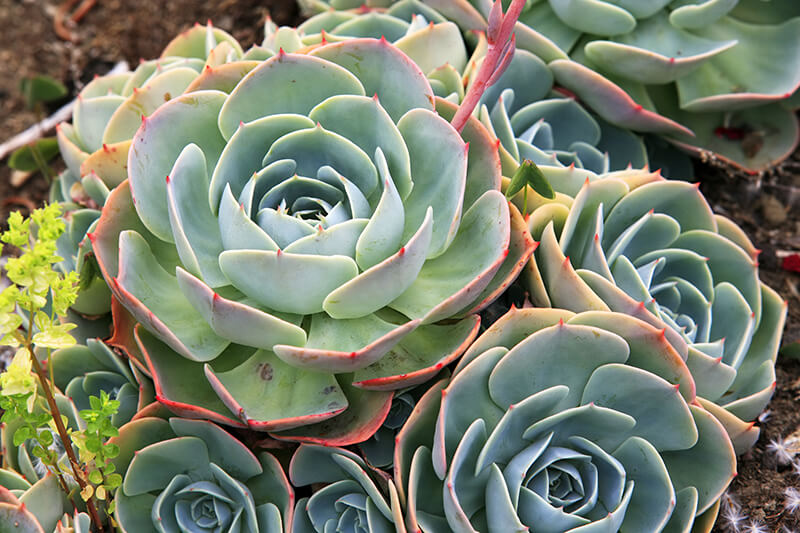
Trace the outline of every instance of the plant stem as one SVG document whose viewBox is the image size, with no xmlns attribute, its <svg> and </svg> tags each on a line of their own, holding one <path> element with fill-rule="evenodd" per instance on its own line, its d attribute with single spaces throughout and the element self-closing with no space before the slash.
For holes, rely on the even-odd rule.
<svg viewBox="0 0 800 533">
<path fill-rule="evenodd" d="M 451 122 L 454 128 L 460 133 L 466 125 L 468 120 L 483 94 L 488 87 L 488 83 L 501 61 L 505 45 L 511 36 L 516 22 L 527 0 L 512 0 L 511 4 L 503 17 L 496 39 L 492 39 L 487 35 L 488 41 L 488 50 L 474 81 L 469 89 Z"/>
<path fill-rule="evenodd" d="M 29 353 L 33 368 L 38 377 L 58 433 L 62 441 L 74 475 L 80 488 L 84 489 L 87 485 L 82 476 L 80 466 L 72 446 L 72 442 L 63 423 L 62 418 L 46 376 L 33 350 L 32 335 L 35 310 L 31 305 L 29 322 L 25 346 Z M 103 533 L 104 529 L 93 501 L 90 497 L 86 503 L 91 518 L 98 532 Z"/>
</svg>

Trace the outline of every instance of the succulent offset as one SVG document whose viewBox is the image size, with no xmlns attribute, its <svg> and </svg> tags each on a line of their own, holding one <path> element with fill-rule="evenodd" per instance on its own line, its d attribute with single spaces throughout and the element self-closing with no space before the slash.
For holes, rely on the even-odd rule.
<svg viewBox="0 0 800 533">
<path fill-rule="evenodd" d="M 752 172 L 764 170 L 786 158 L 798 144 L 800 128 L 793 112 L 798 108 L 800 79 L 800 7 L 790 0 L 660 0 L 649 2 L 606 0 L 547 0 L 527 2 L 516 28 L 517 48 L 532 52 L 547 63 L 558 85 L 576 94 L 586 106 L 612 124 L 633 131 L 658 133 L 689 152 L 715 157 Z M 486 30 L 492 2 L 473 0 L 420 0 L 426 7 L 457 23 L 464 32 Z M 342 1 L 300 0 L 309 13 L 333 8 L 345 10 L 361 8 L 362 1 Z M 380 10 L 397 3 L 393 0 L 366 1 L 368 8 Z"/>
<path fill-rule="evenodd" d="M 292 533 L 323 533 L 327 531 L 358 531 L 375 532 L 404 531 L 403 518 L 397 491 L 390 477 L 381 471 L 371 469 L 362 458 L 346 449 L 303 444 L 294 453 L 289 468 L 289 476 L 293 486 L 302 487 L 314 484 L 325 486 L 314 490 L 312 496 L 298 500 L 295 511 Z"/>
<path fill-rule="evenodd" d="M 209 89 L 184 94 L 165 104 L 142 124 L 132 142 L 127 181 L 111 192 L 92 240 L 98 262 L 116 297 L 150 333 L 140 331 L 139 342 L 154 378 L 158 399 L 176 413 L 207 417 L 226 424 L 276 431 L 315 424 L 288 436 L 344 443 L 366 439 L 380 424 L 391 404 L 391 390 L 423 382 L 460 354 L 477 331 L 476 311 L 489 304 L 516 275 L 533 249 L 520 216 L 499 193 L 500 170 L 497 155 L 486 131 L 474 120 L 465 134 L 470 146 L 434 110 L 434 96 L 421 70 L 388 41 L 365 38 L 324 45 L 306 54 L 278 54 L 255 67 L 230 93 Z M 403 83 L 403 93 L 391 89 Z M 458 322 L 439 323 L 455 316 Z"/>
<path fill-rule="evenodd" d="M 717 513 L 718 499 L 735 473 L 735 452 L 722 424 L 695 402 L 694 382 L 685 364 L 657 328 L 624 314 L 594 311 L 575 314 L 567 310 L 531 308 L 511 311 L 480 336 L 465 355 L 450 382 L 440 382 L 426 393 L 399 435 L 395 459 L 395 480 L 405 505 L 408 529 L 426 532 L 479 531 L 488 533 L 529 530 L 559 532 L 589 530 L 634 532 L 679 531 L 709 531 Z"/>
<path fill-rule="evenodd" d="M 656 173 L 629 171 L 597 176 L 571 168 L 550 179 L 558 195 L 553 202 L 533 200 L 529 223 L 533 237 L 541 241 L 524 276 L 534 304 L 578 311 L 599 310 L 625 312 L 662 329 L 693 374 L 699 401 L 726 425 L 740 452 L 752 446 L 759 433 L 750 423 L 763 411 L 775 388 L 775 364 L 787 306 L 777 293 L 758 280 L 757 252 L 740 228 L 723 216 L 714 215 L 697 186 L 681 181 L 667 181 Z"/>
<path fill-rule="evenodd" d="M 268 452 L 253 453 L 246 446 L 215 424 L 205 421 L 171 418 L 168 422 L 160 418 L 143 417 L 120 427 L 120 435 L 112 440 L 122 449 L 120 455 L 114 460 L 118 472 L 124 473 L 123 483 L 116 493 L 116 519 L 122 531 L 131 533 L 197 531 L 209 530 L 230 533 L 238 531 L 250 533 L 281 533 L 291 529 L 294 493 L 278 460 Z"/>
</svg>

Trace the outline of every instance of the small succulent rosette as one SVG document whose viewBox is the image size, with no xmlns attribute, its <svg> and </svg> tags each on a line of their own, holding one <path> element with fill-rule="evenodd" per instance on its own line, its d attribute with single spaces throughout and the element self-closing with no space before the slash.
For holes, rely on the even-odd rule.
<svg viewBox="0 0 800 533">
<path fill-rule="evenodd" d="M 118 472 L 124 473 L 123 482 L 115 493 L 116 510 L 114 516 L 121 531 L 127 533 L 203 531 L 262 533 L 288 533 L 291 529 L 294 500 L 294 494 L 281 465 L 273 455 L 263 451 L 255 455 L 241 442 L 215 424 L 207 421 L 172 418 L 167 421 L 160 418 L 143 417 L 122 426 L 119 435 L 110 440 L 121 448 L 119 456 L 113 460 Z"/>
<path fill-rule="evenodd" d="M 369 467 L 362 458 L 352 452 L 341 448 L 302 444 L 294 453 L 289 468 L 289 474 L 292 484 L 298 488 L 311 485 L 314 493 L 309 497 L 300 499 L 296 504 L 292 533 L 324 533 L 330 531 L 361 531 L 373 533 L 386 532 L 406 533 L 396 488 L 387 474 Z"/>
<path fill-rule="evenodd" d="M 265 38 L 261 46 L 276 51 L 295 52 L 311 48 L 326 43 L 333 43 L 355 38 L 365 38 L 386 39 L 415 62 L 426 75 L 431 76 L 442 67 L 460 73 L 466 68 L 468 61 L 467 48 L 458 26 L 421 2 L 414 0 L 401 0 L 385 10 L 326 11 L 310 18 L 296 28 L 278 27 L 268 19 L 265 25 Z"/>
<path fill-rule="evenodd" d="M 74 110 L 72 124 L 63 123 L 58 126 L 57 135 L 60 150 L 67 166 L 67 173 L 56 183 L 55 198 L 101 207 L 109 191 L 127 178 L 126 166 L 130 143 L 144 117 L 148 116 L 165 103 L 202 82 L 201 74 L 206 70 L 230 62 L 242 60 L 244 54 L 240 45 L 231 35 L 210 25 L 204 27 L 197 25 L 179 35 L 168 44 L 159 59 L 142 61 L 134 71 L 97 77 L 80 91 Z"/>
<path fill-rule="evenodd" d="M 306 54 L 279 53 L 250 71 L 235 87 L 197 90 L 172 99 L 145 120 L 132 141 L 127 180 L 111 193 L 91 239 L 100 267 L 114 294 L 141 325 L 135 334 L 154 381 L 158 400 L 178 415 L 211 419 L 227 425 L 277 432 L 279 437 L 341 445 L 363 441 L 379 428 L 391 406 L 392 391 L 427 381 L 464 351 L 478 331 L 478 312 L 500 294 L 520 272 L 534 248 L 520 213 L 500 194 L 500 163 L 495 146 L 484 127 L 472 119 L 460 136 L 445 119 L 455 106 L 435 98 L 423 71 L 401 51 L 383 39 L 359 38 L 318 46 Z"/>
<path fill-rule="evenodd" d="M 529 160 L 541 166 L 574 166 L 600 173 L 632 167 L 641 168 L 648 165 L 647 150 L 642 138 L 627 130 L 613 125 L 586 110 L 576 99 L 554 91 L 553 76 L 545 63 L 532 53 L 518 48 L 505 72 L 483 94 L 479 110 L 480 119 L 500 142 L 504 173 L 510 176 L 523 160 Z M 481 36 L 481 40 L 473 57 L 476 67 L 480 64 L 485 46 L 485 37 Z"/>
<path fill-rule="evenodd" d="M 528 220 L 531 233 L 540 243 L 524 276 L 534 305 L 569 309 L 576 312 L 592 310 L 615 311 L 633 315 L 662 330 L 695 378 L 698 400 L 726 426 L 740 454 L 751 447 L 759 435 L 752 423 L 767 404 L 775 388 L 775 363 L 786 314 L 786 304 L 777 293 L 758 280 L 757 252 L 740 228 L 726 218 L 714 214 L 697 186 L 681 181 L 669 181 L 654 173 L 628 170 L 599 177 L 567 169 L 550 179 L 557 192 L 555 201 L 537 204 L 535 192 L 530 194 L 534 208 Z"/>
<path fill-rule="evenodd" d="M 82 89 L 76 101 L 72 123 L 62 123 L 56 128 L 59 148 L 67 167 L 52 184 L 49 201 L 62 203 L 67 230 L 58 241 L 58 252 L 64 260 L 56 266 L 65 272 L 76 270 L 81 274 L 81 285 L 78 299 L 71 309 L 81 315 L 98 316 L 110 312 L 110 291 L 97 270 L 91 245 L 85 234 L 93 230 L 109 192 L 127 178 L 127 161 L 130 142 L 143 119 L 172 98 L 192 88 L 192 83 L 200 83 L 201 73 L 232 60 L 241 65 L 254 63 L 243 63 L 241 46 L 231 36 L 209 25 L 205 27 L 197 25 L 175 38 L 165 49 L 160 59 L 143 61 L 134 71 L 97 77 Z"/>
<path fill-rule="evenodd" d="M 2 444 L 4 468 L 0 469 L 0 486 L 17 489 L 17 483 L 10 485 L 5 481 L 17 478 L 24 479 L 28 486 L 35 484 L 46 477 L 54 477 L 45 463 L 33 453 L 33 443 L 29 438 L 15 445 L 15 433 L 24 424 L 18 419 L 5 422 L 0 426 L 0 440 Z M 63 477 L 70 490 L 77 488 L 78 484 L 74 478 L 64 444 L 55 429 L 42 429 L 52 434 L 52 442 L 49 447 L 58 457 L 57 465 L 59 472 Z M 54 398 L 60 412 L 66 419 L 66 427 L 71 430 L 81 430 L 85 428 L 85 422 L 81 419 L 74 403 L 67 397 L 56 390 Z M 60 494 L 60 487 L 58 501 L 66 500 L 66 495 Z M 35 410 L 42 410 L 41 405 L 36 405 Z"/>
<path fill-rule="evenodd" d="M 517 531 L 616 531 L 646 533 L 665 531 L 710 531 L 719 507 L 718 500 L 736 473 L 734 449 L 722 425 L 696 401 L 694 382 L 684 362 L 659 330 L 640 320 L 623 314 L 601 311 L 578 313 L 555 309 L 513 309 L 481 335 L 462 359 L 451 381 L 437 384 L 426 393 L 399 434 L 395 460 L 395 481 L 405 508 L 408 530 L 428 533 L 480 531 L 486 533 Z"/>
<path fill-rule="evenodd" d="M 155 396 L 152 382 L 136 365 L 118 355 L 106 344 L 98 339 L 88 339 L 83 346 L 79 344 L 53 351 L 49 360 L 54 378 L 54 383 L 74 404 L 78 411 L 92 408 L 89 400 L 90 396 L 100 397 L 102 392 L 108 394 L 109 398 L 121 402 L 117 412 L 110 420 L 115 427 L 120 427 L 136 416 L 145 416 L 158 410 L 158 404 L 154 404 Z"/>
<path fill-rule="evenodd" d="M 65 513 L 67 507 L 62 504 L 63 495 L 55 476 L 48 474 L 33 485 L 17 474 L 0 469 L 0 531 L 18 533 L 91 533 L 91 520 L 88 514 L 76 512 L 71 516 Z"/>
<path fill-rule="evenodd" d="M 367 440 L 359 444 L 359 449 L 365 460 L 370 466 L 390 470 L 393 464 L 394 449 L 396 436 L 407 420 L 419 400 L 431 384 L 425 383 L 413 387 L 397 390 L 393 398 L 390 410 L 379 429 Z M 441 375 L 449 375 L 449 370 L 444 370 Z"/>
<path fill-rule="evenodd" d="M 661 0 L 653 2 L 581 1 L 550 0 L 525 3 L 515 30 L 517 49 L 531 52 L 548 64 L 557 85 L 575 94 L 583 104 L 612 125 L 637 132 L 660 134 L 690 153 L 710 155 L 751 172 L 764 170 L 788 157 L 797 145 L 800 131 L 794 112 L 800 104 L 800 5 L 784 0 L 735 0 L 731 1 Z M 455 0 L 447 2 L 414 2 L 459 25 L 465 34 L 486 31 L 493 2 L 473 0 Z M 352 12 L 392 10 L 401 0 L 299 0 L 307 12 L 324 14 L 332 8 Z"/>
</svg>

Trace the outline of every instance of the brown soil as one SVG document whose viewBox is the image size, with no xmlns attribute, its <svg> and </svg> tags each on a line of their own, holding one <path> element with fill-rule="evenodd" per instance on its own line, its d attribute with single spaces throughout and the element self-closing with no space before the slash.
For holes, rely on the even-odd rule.
<svg viewBox="0 0 800 533">
<path fill-rule="evenodd" d="M 142 58 L 156 57 L 171 38 L 194 23 L 211 19 L 215 25 L 230 32 L 246 47 L 262 38 L 264 17 L 269 13 L 277 24 L 296 24 L 299 20 L 294 0 L 142 0 L 135 2 L 120 0 L 100 0 L 80 22 L 69 27 L 79 41 L 73 43 L 60 39 L 54 31 L 53 21 L 59 2 L 52 0 L 0 0 L 0 105 L 0 142 L 34 124 L 36 117 L 25 109 L 17 87 L 20 79 L 33 74 L 47 74 L 63 81 L 74 95 L 94 74 L 104 74 L 116 61 L 125 60 L 133 66 Z M 695 174 L 702 180 L 702 188 L 715 210 L 735 220 L 763 252 L 760 257 L 762 279 L 778 291 L 789 303 L 789 315 L 783 344 L 800 340 L 800 275 L 782 270 L 778 251 L 800 250 L 800 155 L 796 155 L 768 176 L 753 178 L 698 163 Z M 800 419 L 797 403 L 800 392 L 800 361 L 783 358 L 778 361 L 777 391 L 769 407 L 769 416 L 761 423 L 762 435 L 755 449 L 740 459 L 738 476 L 729 491 L 741 506 L 741 514 L 766 525 L 765 531 L 800 531 L 800 520 L 784 509 L 784 492 L 787 487 L 799 487 L 800 479 L 790 467 L 780 466 L 766 447 L 771 440 L 786 437 L 798 430 Z M 4 221 L 10 210 L 41 204 L 46 196 L 47 184 L 41 176 L 33 175 L 20 188 L 9 185 L 10 172 L 3 161 L 0 165 L 0 221 Z M 733 531 L 725 520 L 720 520 L 714 531 Z M 64 102 L 53 103 L 51 111 Z"/>
</svg>

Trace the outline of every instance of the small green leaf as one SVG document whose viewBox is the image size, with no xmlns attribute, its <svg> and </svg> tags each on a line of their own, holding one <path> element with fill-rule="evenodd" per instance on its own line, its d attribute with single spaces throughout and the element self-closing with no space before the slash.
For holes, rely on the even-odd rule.
<svg viewBox="0 0 800 533">
<path fill-rule="evenodd" d="M 112 490 L 120 486 L 122 482 L 122 478 L 120 474 L 112 474 L 107 477 L 105 485 L 108 489 Z"/>
<path fill-rule="evenodd" d="M 20 90 L 24 95 L 26 102 L 26 106 L 30 109 L 34 109 L 37 103 L 44 103 L 56 101 L 65 97 L 68 93 L 67 88 L 59 81 L 47 75 L 36 75 L 29 78 L 25 78 L 20 81 Z"/>
<path fill-rule="evenodd" d="M 14 169 L 27 172 L 39 169 L 34 154 L 30 146 L 26 145 L 14 151 L 11 155 L 8 162 L 8 166 Z M 35 149 L 37 149 L 45 162 L 49 161 L 59 154 L 59 148 L 55 137 L 47 137 L 38 140 L 34 143 Z"/>
<path fill-rule="evenodd" d="M 38 438 L 39 441 L 42 446 L 48 447 L 53 444 L 53 436 L 51 432 L 47 430 L 44 430 L 38 433 Z"/>
<path fill-rule="evenodd" d="M 106 444 L 105 449 L 105 457 L 109 458 L 113 458 L 117 456 L 119 452 L 120 451 L 118 446 L 114 444 Z"/>
<path fill-rule="evenodd" d="M 547 199 L 555 199 L 555 193 L 550 183 L 535 163 L 529 160 L 524 160 L 512 177 L 506 192 L 506 197 L 510 199 L 523 189 L 527 185 L 531 187 L 535 192 Z"/>
<path fill-rule="evenodd" d="M 16 430 L 13 437 L 13 441 L 14 445 L 18 447 L 24 443 L 28 439 L 34 435 L 30 427 L 24 426 Z"/>
<path fill-rule="evenodd" d="M 103 479 L 102 473 L 98 470 L 93 470 L 89 472 L 88 478 L 90 482 L 97 485 L 98 484 L 102 483 Z"/>
</svg>

